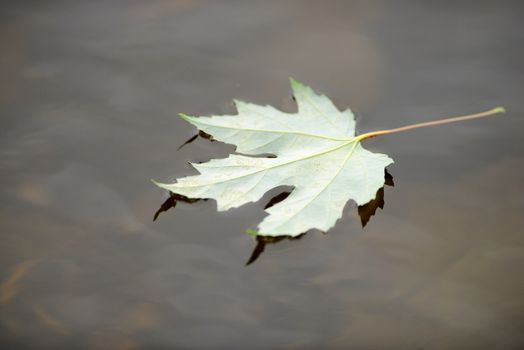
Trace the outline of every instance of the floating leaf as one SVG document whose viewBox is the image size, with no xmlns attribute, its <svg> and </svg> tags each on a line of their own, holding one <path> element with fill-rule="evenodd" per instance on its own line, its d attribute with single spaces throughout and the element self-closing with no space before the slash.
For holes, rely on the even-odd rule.
<svg viewBox="0 0 524 350">
<path fill-rule="evenodd" d="M 384 184 L 384 170 L 393 161 L 388 155 L 367 151 L 360 142 L 367 138 L 416 128 L 481 117 L 504 111 L 500 107 L 483 113 L 369 133 L 355 136 L 355 118 L 350 110 L 339 111 L 326 96 L 317 94 L 311 88 L 291 79 L 293 94 L 298 106 L 298 113 L 291 114 L 280 111 L 270 106 L 261 106 L 235 100 L 238 115 L 196 117 L 180 114 L 181 118 L 194 125 L 201 131 L 219 141 L 235 145 L 237 154 L 232 154 L 226 159 L 216 159 L 200 164 L 190 163 L 201 174 L 178 179 L 174 184 L 156 184 L 174 193 L 190 198 L 211 198 L 216 200 L 218 210 L 223 211 L 259 200 L 270 189 L 280 186 L 292 186 L 293 190 L 286 198 L 265 210 L 269 214 L 258 226 L 257 235 L 272 236 L 297 236 L 311 229 L 329 230 L 341 216 L 346 202 L 352 200 L 361 207 L 374 198 L 377 192 Z M 260 155 L 270 155 L 273 157 L 260 157 Z"/>
</svg>

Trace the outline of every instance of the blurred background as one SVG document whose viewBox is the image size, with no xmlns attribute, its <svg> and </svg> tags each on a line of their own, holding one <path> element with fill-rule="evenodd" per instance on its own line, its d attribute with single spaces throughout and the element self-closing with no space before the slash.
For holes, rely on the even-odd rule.
<svg viewBox="0 0 524 350">
<path fill-rule="evenodd" d="M 521 1 L 118 1 L 48 1 L 5 1 L 0 6 L 0 215 L 0 348 L 5 349 L 161 349 L 187 348 L 264 349 L 290 348 L 341 349 L 521 349 L 524 345 L 524 137 L 524 6 Z M 200 138 L 176 152 L 197 130 L 177 117 L 179 111 L 194 115 L 233 113 L 233 97 L 294 112 L 288 80 L 290 75 L 330 97 L 341 108 L 352 107 L 357 117 L 359 133 L 445 117 L 478 112 L 503 104 L 509 112 L 503 116 L 398 134 L 366 141 L 366 148 L 389 154 L 396 162 L 388 168 L 396 185 L 385 189 L 385 203 L 363 230 L 354 203 L 348 203 L 342 219 L 325 235 L 314 231 L 297 240 L 268 245 L 256 262 L 244 266 L 257 242 L 243 232 L 263 219 L 263 205 L 279 191 L 272 191 L 260 202 L 218 214 L 214 201 L 181 204 L 152 221 L 153 215 L 168 196 L 150 182 L 151 178 L 166 182 L 195 172 L 186 163 L 227 156 L 234 148 Z"/>
</svg>

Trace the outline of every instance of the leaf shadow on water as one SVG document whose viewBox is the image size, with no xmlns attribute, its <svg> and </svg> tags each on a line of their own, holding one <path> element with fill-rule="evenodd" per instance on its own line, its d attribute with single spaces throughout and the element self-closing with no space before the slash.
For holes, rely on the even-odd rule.
<svg viewBox="0 0 524 350">
<path fill-rule="evenodd" d="M 212 135 L 206 133 L 200 130 L 199 131 L 199 132 L 190 138 L 178 147 L 177 150 L 178 151 L 182 148 L 188 144 L 192 143 L 194 141 L 199 137 L 210 141 L 213 142 L 215 141 L 212 136 Z"/>
<path fill-rule="evenodd" d="M 358 215 L 360 216 L 362 227 L 365 227 L 370 220 L 371 216 L 375 215 L 377 208 L 383 209 L 385 204 L 384 197 L 384 187 L 387 186 L 395 187 L 394 186 L 393 176 L 385 169 L 385 185 L 378 190 L 377 189 L 376 197 L 372 200 L 364 205 L 358 206 Z"/>
<path fill-rule="evenodd" d="M 385 181 L 384 186 L 377 190 L 375 198 L 367 203 L 358 207 L 358 214 L 361 220 L 363 229 L 375 214 L 378 208 L 383 209 L 385 204 L 384 195 L 384 187 L 387 186 L 394 186 L 393 176 L 385 169 Z M 298 241 L 308 233 L 304 232 L 297 236 L 264 236 L 256 235 L 256 245 L 246 263 L 246 266 L 251 264 L 257 260 L 265 250 L 267 244 L 275 244 L 284 241 Z M 201 201 L 206 201 L 209 199 L 191 198 L 171 192 L 169 192 L 169 196 L 161 205 L 154 215 L 153 222 L 157 219 L 161 212 L 165 212 L 176 206 L 178 202 L 192 204 Z M 264 210 L 286 199 L 292 191 L 284 191 L 271 198 L 269 202 L 265 205 Z M 196 135 L 180 147 L 195 140 L 199 135 Z"/>
<path fill-rule="evenodd" d="M 171 192 L 169 192 L 169 197 L 162 203 L 160 207 L 155 213 L 152 221 L 156 221 L 161 212 L 165 212 L 171 209 L 172 208 L 176 207 L 177 203 L 180 202 L 191 204 L 195 203 L 199 201 L 205 201 L 209 200 L 206 198 L 200 199 L 202 198 L 189 198 L 185 196 Z"/>
</svg>

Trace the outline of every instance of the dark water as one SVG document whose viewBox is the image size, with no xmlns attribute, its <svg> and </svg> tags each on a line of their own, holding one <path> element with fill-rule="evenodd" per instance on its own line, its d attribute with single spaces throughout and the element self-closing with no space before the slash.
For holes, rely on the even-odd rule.
<svg viewBox="0 0 524 350">
<path fill-rule="evenodd" d="M 520 349 L 524 343 L 524 104 L 524 7 L 520 1 L 394 1 L 384 2 L 316 1 L 156 1 L 16 1 L 0 4 L 0 180 L 0 344 L 2 349 L 309 348 L 395 349 Z M 360 133 L 448 116 L 478 112 L 503 104 L 509 111 L 505 116 L 399 134 L 367 141 L 368 148 L 389 154 L 397 162 L 389 168 L 396 187 L 385 187 L 385 204 L 362 230 L 356 207 L 348 203 L 344 216 L 327 235 L 314 231 L 298 240 L 269 244 L 255 263 L 244 266 L 257 242 L 243 232 L 263 219 L 263 205 L 279 191 L 268 194 L 262 202 L 217 214 L 214 202 L 181 203 L 152 222 L 153 215 L 167 196 L 148 179 L 168 180 L 193 173 L 187 162 L 226 156 L 233 148 L 200 138 L 176 152 L 177 147 L 196 132 L 175 116 L 179 111 L 197 115 L 232 113 L 231 99 L 237 98 L 290 110 L 294 108 L 287 79 L 291 75 L 331 97 L 341 108 L 350 106 L 357 112 Z"/>
</svg>

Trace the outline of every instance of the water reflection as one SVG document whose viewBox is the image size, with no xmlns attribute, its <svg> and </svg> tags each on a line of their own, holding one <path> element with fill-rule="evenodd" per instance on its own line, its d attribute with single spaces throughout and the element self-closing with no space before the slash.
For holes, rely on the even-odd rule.
<svg viewBox="0 0 524 350">
<path fill-rule="evenodd" d="M 50 331 L 58 335 L 67 336 L 71 333 L 68 329 L 65 324 L 54 317 L 44 308 L 38 305 L 36 305 L 33 310 L 35 314 L 37 319 Z"/>
<path fill-rule="evenodd" d="M 378 190 L 374 199 L 364 205 L 358 206 L 358 214 L 361 220 L 362 227 L 365 227 L 371 218 L 376 212 L 377 208 L 383 209 L 385 204 L 384 195 L 384 186 L 394 186 L 393 176 L 385 169 L 385 185 Z M 296 241 L 302 238 L 308 232 L 305 232 L 297 236 L 262 236 L 258 235 L 255 237 L 256 241 L 256 245 L 246 263 L 246 266 L 251 264 L 257 260 L 264 251 L 267 244 L 275 244 L 285 240 L 290 241 Z M 161 212 L 165 212 L 176 206 L 178 202 L 190 204 L 203 200 L 206 201 L 209 199 L 189 198 L 185 196 L 171 192 L 169 192 L 169 196 L 161 205 L 154 215 L 153 222 L 157 219 Z M 268 203 L 264 207 L 265 210 L 284 200 L 290 195 L 291 191 L 284 191 L 272 197 Z M 196 135 L 185 143 L 193 142 L 191 141 L 200 135 Z"/>
<path fill-rule="evenodd" d="M 21 287 L 20 281 L 27 275 L 37 262 L 37 260 L 31 259 L 17 264 L 9 275 L 0 285 L 0 306 L 8 303 L 18 294 Z"/>
</svg>

